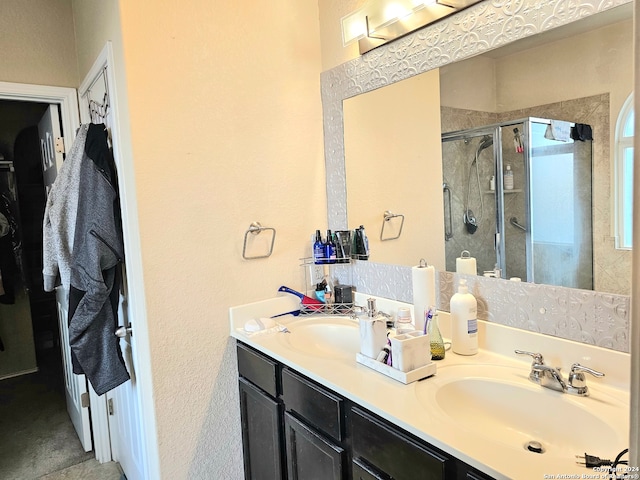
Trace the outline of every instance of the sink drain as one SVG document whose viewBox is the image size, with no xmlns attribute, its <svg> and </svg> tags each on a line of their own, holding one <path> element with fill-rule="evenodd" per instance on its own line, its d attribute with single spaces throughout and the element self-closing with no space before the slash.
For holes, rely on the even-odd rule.
<svg viewBox="0 0 640 480">
<path fill-rule="evenodd" d="M 544 453 L 544 449 L 541 443 L 533 440 L 528 442 L 524 445 L 525 449 L 531 452 L 540 454 Z"/>
</svg>

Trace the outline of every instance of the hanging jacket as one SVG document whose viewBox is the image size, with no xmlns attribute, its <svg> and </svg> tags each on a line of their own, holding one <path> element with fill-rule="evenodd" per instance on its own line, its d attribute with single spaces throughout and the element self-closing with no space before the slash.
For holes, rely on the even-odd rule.
<svg viewBox="0 0 640 480">
<path fill-rule="evenodd" d="M 67 290 L 69 289 L 73 246 L 80 180 L 80 169 L 84 155 L 84 151 L 89 124 L 83 124 L 79 129 L 71 149 L 62 165 L 56 178 L 47 196 L 43 225 L 43 263 L 44 291 L 53 292 L 56 286 L 61 285 Z"/>
<path fill-rule="evenodd" d="M 97 394 L 101 395 L 123 383 L 129 379 L 118 340 L 114 333 L 117 327 L 117 311 L 120 282 L 120 265 L 124 255 L 115 170 L 107 139 L 107 133 L 103 125 L 89 124 L 86 128 L 86 136 L 79 138 L 79 147 L 71 150 L 78 156 L 66 160 L 75 160 L 65 172 L 62 168 L 50 194 L 54 192 L 56 184 L 64 185 L 71 191 L 64 193 L 58 191 L 52 201 L 47 203 L 48 215 L 45 215 L 45 233 L 49 227 L 49 242 L 45 246 L 45 274 L 49 276 L 47 285 L 51 287 L 51 277 L 59 273 L 63 286 L 68 280 L 69 292 L 69 340 L 74 373 L 86 375 Z"/>
</svg>

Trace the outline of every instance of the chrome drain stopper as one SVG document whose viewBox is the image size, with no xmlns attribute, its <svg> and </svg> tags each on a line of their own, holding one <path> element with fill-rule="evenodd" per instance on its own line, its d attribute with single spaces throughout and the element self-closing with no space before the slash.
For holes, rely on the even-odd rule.
<svg viewBox="0 0 640 480">
<path fill-rule="evenodd" d="M 544 453 L 544 451 L 543 447 L 541 443 L 537 441 L 530 441 L 525 444 L 526 449 L 529 451 L 536 453 Z"/>
</svg>

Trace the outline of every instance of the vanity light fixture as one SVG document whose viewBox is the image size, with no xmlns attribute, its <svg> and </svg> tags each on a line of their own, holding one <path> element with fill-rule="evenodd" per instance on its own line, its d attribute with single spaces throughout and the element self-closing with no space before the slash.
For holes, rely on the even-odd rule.
<svg viewBox="0 0 640 480">
<path fill-rule="evenodd" d="M 365 5 L 356 11 L 341 18 L 343 47 L 358 41 L 360 54 L 364 53 L 458 11 L 479 2 L 479 0 L 369 0 Z"/>
</svg>

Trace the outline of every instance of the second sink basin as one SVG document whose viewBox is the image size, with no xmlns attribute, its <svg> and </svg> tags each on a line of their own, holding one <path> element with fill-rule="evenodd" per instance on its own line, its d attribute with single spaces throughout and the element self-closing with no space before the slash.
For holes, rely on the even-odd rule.
<svg viewBox="0 0 640 480">
<path fill-rule="evenodd" d="M 309 316 L 311 317 L 296 319 L 286 325 L 290 333 L 278 333 L 278 339 L 290 348 L 304 354 L 330 359 L 335 357 L 355 359 L 355 354 L 360 350 L 359 339 L 359 324 L 348 316 Z"/>
<path fill-rule="evenodd" d="M 527 381 L 527 372 L 514 368 L 485 365 L 455 365 L 439 369 L 440 384 L 437 389 L 430 391 L 418 387 L 416 391 L 421 403 L 434 407 L 455 422 L 459 428 L 515 448 L 526 448 L 532 440 L 542 445 L 543 453 L 555 456 L 571 457 L 589 451 L 617 451 L 624 448 L 628 422 L 624 420 L 627 412 L 622 402 L 598 392 L 590 397 L 576 397 L 547 389 Z"/>
</svg>

